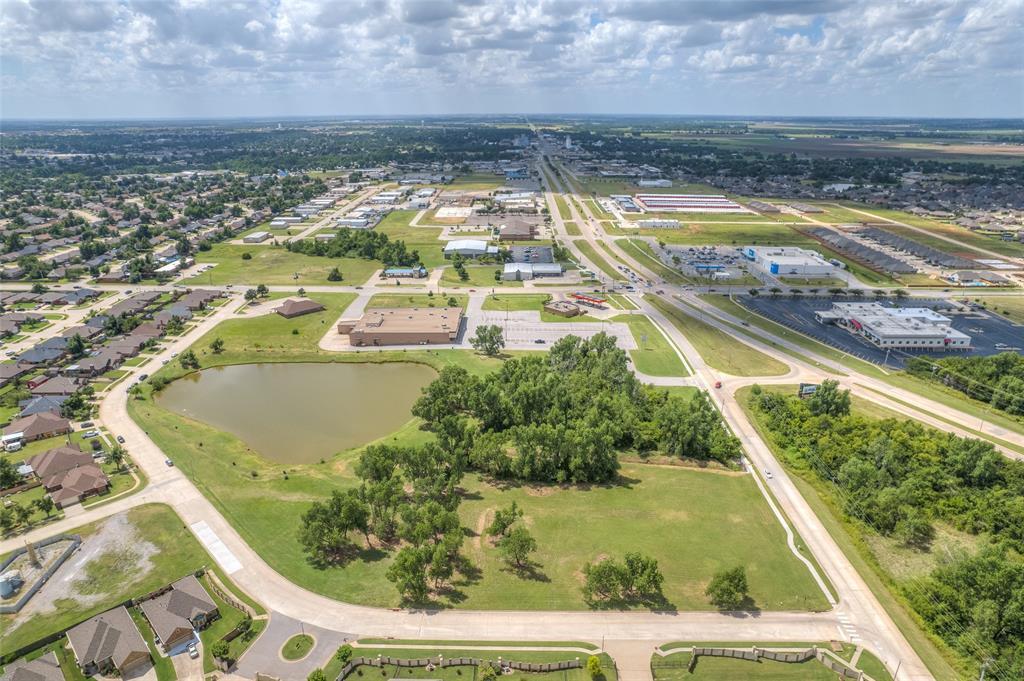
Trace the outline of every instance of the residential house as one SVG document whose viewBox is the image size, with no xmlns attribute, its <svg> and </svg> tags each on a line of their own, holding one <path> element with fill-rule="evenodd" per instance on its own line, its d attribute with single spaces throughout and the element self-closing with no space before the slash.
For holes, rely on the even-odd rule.
<svg viewBox="0 0 1024 681">
<path fill-rule="evenodd" d="M 18 361 L 26 364 L 39 365 L 52 363 L 62 358 L 65 354 L 63 350 L 48 348 L 41 348 L 37 346 L 24 352 L 18 356 Z"/>
<path fill-rule="evenodd" d="M 76 363 L 65 368 L 65 373 L 69 375 L 88 378 L 93 378 L 118 367 L 122 361 L 122 356 L 117 352 L 108 348 L 104 348 L 97 354 L 81 359 Z"/>
<path fill-rule="evenodd" d="M 81 466 L 94 464 L 91 454 L 83 451 L 76 446 L 58 446 L 31 457 L 27 461 L 37 478 L 42 482 L 46 481 Z"/>
<path fill-rule="evenodd" d="M 274 310 L 279 315 L 286 318 L 291 318 L 315 312 L 322 311 L 326 309 L 323 305 L 313 300 L 305 299 L 289 299 Z"/>
<path fill-rule="evenodd" d="M 67 400 L 67 396 L 40 396 L 20 401 L 19 404 L 20 409 L 19 416 L 23 418 L 35 414 L 47 412 L 60 415 L 63 402 Z"/>
<path fill-rule="evenodd" d="M 68 396 L 73 394 L 81 388 L 81 384 L 77 380 L 64 376 L 55 376 L 29 389 L 33 396 Z"/>
<path fill-rule="evenodd" d="M 32 367 L 26 364 L 15 362 L 9 363 L 0 363 L 0 387 L 4 387 L 31 371 Z"/>
<path fill-rule="evenodd" d="M 141 608 L 159 640 L 160 645 L 165 652 L 170 652 L 194 640 L 194 631 L 203 629 L 220 615 L 216 604 L 195 576 L 190 575 L 172 584 L 171 590 L 141 604 Z"/>
<path fill-rule="evenodd" d="M 3 435 L 8 436 L 20 434 L 23 442 L 30 442 L 55 436 L 70 433 L 72 428 L 69 420 L 48 412 L 43 412 L 16 419 L 3 429 Z"/>
<path fill-rule="evenodd" d="M 123 678 L 134 671 L 139 671 L 151 661 L 149 650 L 126 608 L 122 606 L 96 616 L 68 630 L 67 635 L 72 650 L 80 667 L 87 676 L 98 672 L 107 675 L 116 670 Z"/>
<path fill-rule="evenodd" d="M 43 485 L 58 508 L 64 508 L 69 505 L 78 503 L 91 496 L 104 493 L 110 489 L 110 481 L 97 464 L 91 463 L 87 465 L 80 466 L 58 475 L 44 481 Z"/>
<path fill-rule="evenodd" d="M 62 671 L 56 653 L 52 651 L 31 661 L 20 660 L 7 665 L 6 671 L 1 681 L 64 681 L 65 678 Z"/>
</svg>

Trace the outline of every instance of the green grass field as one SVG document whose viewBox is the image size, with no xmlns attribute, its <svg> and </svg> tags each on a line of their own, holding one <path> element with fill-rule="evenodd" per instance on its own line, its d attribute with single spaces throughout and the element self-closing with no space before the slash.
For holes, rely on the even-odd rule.
<svg viewBox="0 0 1024 681">
<path fill-rule="evenodd" d="M 599 554 L 641 550 L 657 557 L 666 576 L 665 595 L 674 606 L 686 609 L 710 609 L 702 590 L 714 570 L 735 564 L 746 564 L 755 602 L 765 609 L 813 609 L 825 607 L 824 599 L 803 566 L 786 549 L 784 535 L 749 476 L 728 472 L 626 463 L 622 484 L 581 488 L 493 485 L 473 474 L 464 479 L 466 497 L 460 509 L 464 525 L 472 531 L 465 544 L 466 555 L 483 571 L 480 579 L 456 584 L 454 593 L 438 605 L 487 609 L 583 609 L 579 569 Z M 326 497 L 331 490 L 355 485 L 350 469 L 358 450 L 343 452 L 321 464 L 289 466 L 286 480 L 280 466 L 263 459 L 235 437 L 165 410 L 149 398 L 129 401 L 129 411 L 268 563 L 292 581 L 325 595 L 359 603 L 386 606 L 397 605 L 397 591 L 383 576 L 392 557 L 373 549 L 346 567 L 320 570 L 307 563 L 294 533 L 301 515 L 314 500 Z M 251 361 L 422 361 L 438 368 L 452 362 L 479 374 L 500 364 L 471 352 L 441 351 L 328 354 L 315 348 L 323 328 L 317 316 L 333 319 L 350 295 L 334 294 L 328 311 L 296 319 L 258 318 L 225 322 L 194 344 L 203 366 Z M 487 538 L 474 536 L 493 510 L 515 500 L 525 509 L 527 523 L 540 543 L 534 580 L 508 571 Z M 399 444 L 417 444 L 431 438 L 413 420 L 386 440 Z M 226 351 L 214 356 L 207 347 L 214 337 L 225 338 Z M 173 362 L 156 374 L 177 377 L 183 371 Z M 298 324 L 299 334 L 291 335 L 290 326 Z M 690 551 L 695 540 L 705 548 Z"/>
<path fill-rule="evenodd" d="M 772 376 L 783 375 L 788 372 L 788 367 L 781 362 L 733 338 L 724 332 L 702 321 L 683 312 L 675 306 L 656 296 L 647 296 L 648 300 L 672 321 L 694 346 L 708 365 L 725 373 L 738 376 Z"/>
<path fill-rule="evenodd" d="M 983 305 L 990 311 L 1017 323 L 1024 324 L 1024 294 L 1013 296 L 990 296 L 978 295 L 973 292 L 967 295 L 970 300 L 977 302 Z"/>
<path fill-rule="evenodd" d="M 611 321 L 625 323 L 629 325 L 638 346 L 637 350 L 628 350 L 637 371 L 653 376 L 687 376 L 691 375 L 678 356 L 670 342 L 646 315 L 616 315 Z"/>
<path fill-rule="evenodd" d="M 566 221 L 564 223 L 566 230 L 567 234 L 571 236 L 581 236 L 582 234 L 581 230 L 575 221 Z"/>
<path fill-rule="evenodd" d="M 486 297 L 482 306 L 482 310 L 493 311 L 521 311 L 540 310 L 544 303 L 551 298 L 550 294 L 493 294 Z"/>
<path fill-rule="evenodd" d="M 411 227 L 409 223 L 415 216 L 418 210 L 392 211 L 375 227 L 376 231 L 386 234 L 390 240 L 404 242 L 408 250 L 414 250 L 418 251 L 422 264 L 428 268 L 436 267 L 445 263 L 443 252 L 444 243 L 438 239 L 442 230 L 438 228 L 426 227 Z"/>
<path fill-rule="evenodd" d="M 757 662 L 724 658 L 700 657 L 692 674 L 686 669 L 691 656 L 691 652 L 678 652 L 661 657 L 656 655 L 652 660 L 652 667 L 655 681 L 745 681 L 749 679 L 757 680 L 800 681 L 836 681 L 836 674 L 814 659 L 801 663 L 786 663 L 767 660 L 762 660 Z"/>
<path fill-rule="evenodd" d="M 492 265 L 466 265 L 465 269 L 469 277 L 466 281 L 461 280 L 454 268 L 450 266 L 444 268 L 440 282 L 441 288 L 465 288 L 488 289 L 496 287 L 523 287 L 523 281 L 503 281 L 495 278 L 495 273 L 501 271 L 503 266 L 499 264 Z"/>
<path fill-rule="evenodd" d="M 667 243 L 681 245 L 730 245 L 737 246 L 767 244 L 781 246 L 794 246 L 813 247 L 816 242 L 791 227 L 768 220 L 764 220 L 764 224 L 746 224 L 722 221 L 704 224 L 688 223 L 682 218 L 683 224 L 679 229 L 627 229 L 617 228 L 607 230 L 612 235 L 643 236 L 655 237 Z M 680 219 L 678 215 L 674 219 Z"/>
<path fill-rule="evenodd" d="M 465 308 L 468 302 L 468 294 L 462 294 L 440 295 L 389 293 L 375 294 L 367 303 L 366 309 L 383 308 L 446 307 L 450 298 L 454 298 L 456 306 Z"/>
<path fill-rule="evenodd" d="M 457 176 L 452 182 L 443 187 L 447 189 L 467 191 L 473 191 L 492 190 L 504 185 L 504 177 L 490 173 L 469 173 L 469 174 Z"/>
<path fill-rule="evenodd" d="M 574 651 L 521 650 L 514 647 L 508 650 L 442 649 L 436 651 L 429 649 L 418 648 L 366 647 L 360 646 L 355 648 L 353 655 L 374 658 L 379 655 L 403 659 L 420 659 L 442 655 L 447 658 L 458 657 L 469 657 L 497 662 L 499 658 L 512 661 L 541 663 L 572 660 L 578 657 L 585 665 L 587 654 Z M 429 679 L 433 681 L 467 681 L 478 678 L 478 668 L 465 666 L 438 668 L 428 672 L 425 668 L 402 668 L 386 665 L 380 670 L 373 668 L 366 671 L 383 679 Z M 516 672 L 517 678 L 539 681 L 593 681 L 585 668 L 543 673 Z M 601 663 L 602 671 L 599 681 L 618 681 L 615 666 L 608 654 L 596 653 Z M 358 668 L 356 675 L 363 673 L 363 668 Z"/>
<path fill-rule="evenodd" d="M 215 267 L 199 275 L 186 279 L 187 283 L 197 286 L 207 285 L 244 284 L 254 286 L 258 284 L 275 285 L 329 285 L 327 277 L 332 268 L 337 267 L 343 274 L 345 284 L 361 284 L 367 281 L 373 272 L 385 266 L 380 261 L 355 258 L 331 258 L 311 256 L 287 251 L 282 247 L 215 244 L 210 251 L 196 253 L 197 263 L 216 263 Z M 252 259 L 242 260 L 242 253 L 251 253 Z"/>
</svg>

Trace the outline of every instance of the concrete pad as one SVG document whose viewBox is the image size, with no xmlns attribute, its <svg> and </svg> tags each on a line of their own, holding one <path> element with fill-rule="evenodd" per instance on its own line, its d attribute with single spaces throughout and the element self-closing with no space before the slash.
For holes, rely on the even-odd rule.
<svg viewBox="0 0 1024 681">
<path fill-rule="evenodd" d="M 225 572 L 230 575 L 242 568 L 242 564 L 204 520 L 191 524 L 192 531 Z"/>
</svg>

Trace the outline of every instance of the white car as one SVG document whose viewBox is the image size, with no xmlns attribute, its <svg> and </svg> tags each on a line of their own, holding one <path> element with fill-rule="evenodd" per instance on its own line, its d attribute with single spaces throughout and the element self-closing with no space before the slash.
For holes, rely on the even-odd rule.
<svg viewBox="0 0 1024 681">
<path fill-rule="evenodd" d="M 190 659 L 198 659 L 199 655 L 196 644 L 194 643 L 190 643 L 187 648 Z"/>
<path fill-rule="evenodd" d="M 772 479 L 773 475 L 771 471 L 766 469 L 764 472 L 767 479 Z"/>
<path fill-rule="evenodd" d="M 177 351 L 176 353 L 175 351 L 173 354 L 172 352 L 171 358 L 176 358 L 178 355 Z"/>
</svg>

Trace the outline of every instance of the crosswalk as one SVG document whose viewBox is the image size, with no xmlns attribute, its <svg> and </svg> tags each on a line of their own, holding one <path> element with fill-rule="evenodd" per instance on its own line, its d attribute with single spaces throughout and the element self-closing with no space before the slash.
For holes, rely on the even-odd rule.
<svg viewBox="0 0 1024 681">
<path fill-rule="evenodd" d="M 856 644 L 860 644 L 862 640 L 855 625 L 850 621 L 849 616 L 845 613 L 841 612 L 836 615 L 839 622 L 837 626 L 842 638 Z"/>
</svg>

